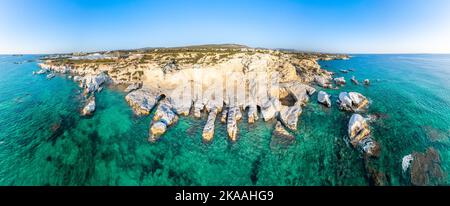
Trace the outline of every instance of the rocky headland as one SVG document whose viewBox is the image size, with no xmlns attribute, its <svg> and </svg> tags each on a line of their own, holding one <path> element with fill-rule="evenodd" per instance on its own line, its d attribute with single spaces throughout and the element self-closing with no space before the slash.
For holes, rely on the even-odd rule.
<svg viewBox="0 0 450 206">
<path fill-rule="evenodd" d="M 371 132 L 370 123 L 374 120 L 373 115 L 367 114 L 370 103 L 369 98 L 360 93 L 349 91 L 341 91 L 338 96 L 327 94 L 327 90 L 345 88 L 346 80 L 323 68 L 318 64 L 318 60 L 347 60 L 348 56 L 331 54 L 307 53 L 285 50 L 257 49 L 239 45 L 207 45 L 176 48 L 159 48 L 78 54 L 51 55 L 41 59 L 41 70 L 34 72 L 35 75 L 64 74 L 80 85 L 84 99 L 79 115 L 86 116 L 94 115 L 96 103 L 95 95 L 108 85 L 120 85 L 126 94 L 125 99 L 137 116 L 150 115 L 154 110 L 154 115 L 149 125 L 148 142 L 155 142 L 162 138 L 165 132 L 178 122 L 180 117 L 191 115 L 195 118 L 207 118 L 201 137 L 204 143 L 213 142 L 216 122 L 225 124 L 229 140 L 233 143 L 239 139 L 239 124 L 245 115 L 249 125 L 258 121 L 271 121 L 274 126 L 270 147 L 275 148 L 287 146 L 296 141 L 295 135 L 303 109 L 312 95 L 317 95 L 317 102 L 326 107 L 332 107 L 332 99 L 336 102 L 339 110 L 348 113 L 347 132 L 348 145 L 361 152 L 369 178 L 375 185 L 386 185 L 386 175 L 372 166 L 372 159 L 380 156 L 381 146 Z M 405 157 L 402 161 L 402 168 L 405 173 L 409 168 L 412 184 L 417 185 L 437 184 L 438 180 L 432 180 L 425 174 L 432 173 L 440 174 L 439 159 L 433 149 L 424 153 L 414 153 Z M 357 86 L 361 84 L 353 75 L 350 81 Z M 364 79 L 361 85 L 370 86 L 370 79 Z M 340 70 L 340 73 L 356 72 L 354 69 Z"/>
<path fill-rule="evenodd" d="M 86 54 L 71 54 L 46 56 L 40 64 L 41 69 L 34 74 L 55 73 L 67 74 L 83 88 L 86 103 L 80 113 L 85 116 L 93 115 L 95 108 L 95 93 L 101 91 L 104 84 L 125 85 L 126 100 L 133 109 L 136 115 L 149 115 L 156 106 L 155 115 L 150 125 L 149 134 L 149 141 L 153 142 L 159 139 L 169 127 L 175 124 L 180 116 L 192 115 L 199 119 L 202 113 L 207 113 L 208 119 L 203 131 L 203 141 L 208 142 L 213 140 L 215 120 L 219 114 L 222 123 L 227 125 L 228 136 L 231 141 L 237 141 L 239 134 L 238 125 L 244 113 L 248 116 L 248 123 L 253 123 L 261 117 L 265 121 L 278 120 L 280 126 L 292 131 L 297 129 L 298 119 L 302 112 L 302 108 L 316 91 L 312 84 L 319 82 L 320 86 L 328 87 L 333 74 L 321 68 L 317 61 L 322 60 L 349 59 L 347 55 L 340 55 L 313 53 L 307 53 L 285 50 L 257 49 L 239 45 L 207 45 L 177 48 L 157 48 L 123 51 L 101 52 Z M 328 99 L 325 104 L 330 104 Z"/>
</svg>

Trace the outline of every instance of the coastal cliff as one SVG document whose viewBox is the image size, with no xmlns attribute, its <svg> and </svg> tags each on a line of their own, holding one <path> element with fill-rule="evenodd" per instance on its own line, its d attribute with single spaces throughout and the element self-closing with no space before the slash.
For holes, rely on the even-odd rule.
<svg viewBox="0 0 450 206">
<path fill-rule="evenodd" d="M 126 100 L 133 109 L 136 115 L 147 115 L 159 104 L 157 110 L 158 118 L 154 118 L 149 131 L 149 141 L 154 142 L 172 125 L 176 123 L 177 116 L 185 116 L 191 114 L 197 118 L 201 117 L 201 112 L 208 113 L 208 121 L 203 131 L 203 138 L 207 143 L 213 139 L 215 118 L 220 111 L 225 120 L 230 141 L 236 141 L 238 137 L 238 124 L 242 117 L 243 113 L 247 113 L 249 124 L 259 119 L 258 110 L 265 122 L 277 118 L 288 130 L 296 130 L 298 118 L 301 114 L 303 106 L 308 102 L 309 98 L 316 90 L 311 86 L 317 78 L 327 80 L 331 79 L 331 73 L 319 67 L 318 60 L 347 59 L 347 55 L 337 55 L 313 53 L 306 53 L 282 50 L 256 49 L 239 45 L 191 46 L 190 47 L 146 49 L 125 51 L 103 52 L 88 54 L 76 54 L 49 56 L 43 59 L 39 65 L 43 70 L 67 74 L 71 76 L 85 88 L 85 96 L 95 96 L 102 84 L 126 85 Z"/>
</svg>

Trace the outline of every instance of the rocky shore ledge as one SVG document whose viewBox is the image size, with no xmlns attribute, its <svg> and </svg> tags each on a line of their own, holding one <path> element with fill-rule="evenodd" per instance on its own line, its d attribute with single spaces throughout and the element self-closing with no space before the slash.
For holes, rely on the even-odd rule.
<svg viewBox="0 0 450 206">
<path fill-rule="evenodd" d="M 179 116 L 185 116 L 190 114 L 199 119 L 203 113 L 207 113 L 207 120 L 202 137 L 205 142 L 213 141 L 215 120 L 219 114 L 222 123 L 227 124 L 227 130 L 230 141 L 237 141 L 239 134 L 238 125 L 245 112 L 249 123 L 253 123 L 261 117 L 265 121 L 278 120 L 277 129 L 285 128 L 287 133 L 297 130 L 298 119 L 302 112 L 302 108 L 309 101 L 309 97 L 315 93 L 312 83 L 317 79 L 325 81 L 332 79 L 332 73 L 322 69 L 316 61 L 321 60 L 348 59 L 347 55 L 338 55 L 264 49 L 256 49 L 238 45 L 207 45 L 201 46 L 174 48 L 165 48 L 104 52 L 92 54 L 77 54 L 55 55 L 44 57 L 40 64 L 41 69 L 34 74 L 56 73 L 67 74 L 83 88 L 86 102 L 80 113 L 84 116 L 94 115 L 95 107 L 95 93 L 100 91 L 107 84 L 125 85 L 126 99 L 136 115 L 149 115 L 155 107 L 155 116 L 150 124 L 149 135 L 149 141 L 155 142 L 173 125 L 177 122 Z"/>
<path fill-rule="evenodd" d="M 388 177 L 374 166 L 372 159 L 379 157 L 382 149 L 371 130 L 370 123 L 378 117 L 366 113 L 371 103 L 368 97 L 354 91 L 341 91 L 338 96 L 327 94 L 328 90 L 346 88 L 346 81 L 344 77 L 337 77 L 334 73 L 321 68 L 317 61 L 338 60 L 348 60 L 348 55 L 340 55 L 298 52 L 287 50 L 256 49 L 238 45 L 210 45 L 178 48 L 159 48 L 79 54 L 52 55 L 41 59 L 40 70 L 32 73 L 36 75 L 47 75 L 64 74 L 78 84 L 83 91 L 84 101 L 79 113 L 83 116 L 95 115 L 96 100 L 95 95 L 108 85 L 120 85 L 126 94 L 125 99 L 137 116 L 146 116 L 155 111 L 149 126 L 148 142 L 155 142 L 163 138 L 165 132 L 178 122 L 180 116 L 192 115 L 196 118 L 207 118 L 201 138 L 206 143 L 213 141 L 216 121 L 225 124 L 229 139 L 232 143 L 239 139 L 239 124 L 246 115 L 249 125 L 258 121 L 271 121 L 274 126 L 270 147 L 275 148 L 287 146 L 295 142 L 299 117 L 311 96 L 317 94 L 317 102 L 323 105 L 324 109 L 331 109 L 333 99 L 337 104 L 337 108 L 349 118 L 342 124 L 347 124 L 346 140 L 348 146 L 360 151 L 371 184 L 386 185 Z M 425 151 L 408 154 L 401 159 L 403 173 L 408 175 L 413 185 L 438 185 L 443 177 L 439 155 L 435 149 L 430 148 Z M 361 84 L 353 75 L 350 80 L 353 84 L 367 87 L 372 84 L 369 79 L 364 79 Z M 356 72 L 354 69 L 340 70 L 340 73 Z"/>
</svg>

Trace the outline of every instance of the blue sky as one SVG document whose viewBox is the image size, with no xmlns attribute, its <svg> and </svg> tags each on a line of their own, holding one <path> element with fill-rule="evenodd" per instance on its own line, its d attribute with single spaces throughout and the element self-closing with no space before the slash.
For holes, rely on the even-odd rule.
<svg viewBox="0 0 450 206">
<path fill-rule="evenodd" d="M 28 0 L 1 0 L 0 5 L 0 53 L 49 53 L 106 50 L 166 46 L 175 46 L 216 43 L 238 43 L 255 47 L 288 48 L 310 51 L 355 53 L 450 53 L 450 1 L 442 0 L 350 0 L 332 1 L 316 0 L 302 1 L 274 0 L 270 1 L 254 0 L 152 0 Z"/>
</svg>

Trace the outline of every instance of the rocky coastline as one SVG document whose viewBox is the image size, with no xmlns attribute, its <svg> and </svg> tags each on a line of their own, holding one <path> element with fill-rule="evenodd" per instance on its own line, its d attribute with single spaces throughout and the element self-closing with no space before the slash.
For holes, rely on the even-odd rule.
<svg viewBox="0 0 450 206">
<path fill-rule="evenodd" d="M 322 104 L 324 109 L 332 107 L 332 99 L 337 103 L 337 109 L 350 115 L 347 123 L 347 135 L 348 145 L 361 153 L 370 180 L 377 185 L 384 185 L 386 181 L 385 175 L 371 166 L 372 159 L 380 156 L 382 148 L 371 131 L 370 124 L 374 119 L 367 112 L 371 102 L 364 94 L 351 91 L 342 91 L 336 96 L 328 94 L 327 90 L 346 88 L 346 80 L 320 67 L 317 61 L 344 60 L 350 58 L 345 55 L 306 53 L 265 49 L 239 48 L 204 48 L 166 48 L 109 52 L 100 53 L 105 59 L 87 60 L 83 58 L 66 55 L 56 58 L 46 57 L 39 62 L 40 70 L 32 73 L 36 75 L 64 74 L 77 83 L 83 91 L 84 102 L 79 115 L 86 116 L 95 115 L 96 100 L 95 95 L 108 85 L 122 85 L 126 101 L 137 116 L 147 116 L 154 111 L 154 115 L 149 125 L 148 141 L 154 143 L 161 139 L 168 130 L 177 123 L 180 117 L 191 115 L 195 118 L 206 118 L 201 137 L 204 143 L 214 142 L 215 128 L 217 123 L 226 125 L 229 142 L 239 141 L 239 124 L 246 114 L 249 125 L 259 121 L 271 122 L 274 126 L 270 147 L 276 148 L 288 146 L 296 141 L 295 135 L 303 109 L 313 95 L 317 95 L 317 103 Z M 412 181 L 414 185 L 427 185 L 430 181 L 424 176 L 420 176 L 422 170 L 438 173 L 441 169 L 437 166 L 424 167 L 422 162 L 438 162 L 431 151 L 427 153 L 414 153 L 404 158 L 401 163 L 403 172 L 410 170 Z M 364 79 L 361 83 L 352 75 L 351 82 L 355 85 L 370 86 L 370 79 Z M 339 71 L 343 73 L 356 72 L 353 68 Z"/>
<path fill-rule="evenodd" d="M 149 135 L 149 141 L 154 142 L 160 138 L 170 126 L 176 123 L 179 116 L 186 116 L 190 114 L 199 119 L 202 113 L 207 113 L 208 120 L 204 128 L 202 137 L 205 142 L 213 141 L 215 120 L 219 114 L 222 123 L 226 124 L 229 140 L 233 142 L 237 141 L 239 134 L 238 125 L 242 118 L 244 111 L 248 117 L 248 123 L 253 123 L 261 117 L 265 122 L 276 119 L 287 129 L 293 131 L 297 129 L 298 119 L 309 98 L 316 91 L 312 85 L 315 79 L 331 80 L 332 73 L 321 68 L 317 61 L 322 60 L 349 59 L 347 55 L 341 55 L 310 53 L 264 49 L 255 49 L 242 46 L 236 47 L 224 47 L 166 48 L 143 50 L 119 51 L 98 53 L 99 58 L 84 58 L 77 55 L 64 55 L 50 56 L 43 58 L 40 64 L 41 69 L 33 74 L 57 73 L 69 75 L 82 88 L 86 103 L 80 112 L 81 116 L 92 116 L 95 111 L 95 93 L 101 91 L 104 85 L 111 84 L 116 85 L 121 84 L 126 86 L 126 94 L 125 99 L 132 108 L 136 115 L 149 115 L 152 110 L 156 108 L 155 116 L 150 124 Z"/>
<path fill-rule="evenodd" d="M 321 68 L 317 61 L 324 60 L 346 59 L 348 56 L 291 52 L 244 48 L 212 48 L 179 49 L 156 49 L 148 51 L 130 51 L 115 58 L 91 60 L 65 58 L 45 59 L 40 64 L 41 70 L 34 73 L 43 74 L 47 72 L 69 74 L 83 89 L 86 103 L 81 112 L 83 116 L 93 115 L 95 108 L 95 93 L 100 91 L 105 84 L 124 85 L 125 99 L 137 116 L 149 115 L 155 108 L 155 114 L 149 125 L 148 142 L 157 142 L 171 126 L 175 125 L 180 117 L 190 115 L 200 119 L 206 113 L 207 120 L 202 133 L 202 140 L 206 143 L 213 141 L 216 118 L 226 126 L 229 142 L 236 142 L 239 138 L 239 124 L 246 112 L 249 125 L 260 119 L 275 122 L 270 148 L 292 144 L 295 140 L 293 133 L 297 130 L 299 118 L 303 107 L 308 103 L 311 96 L 317 94 L 317 102 L 331 108 L 331 96 L 324 91 L 317 92 L 317 88 L 334 89 L 345 86 L 346 82 L 343 77 L 333 77 L 334 73 Z M 348 138 L 350 145 L 364 154 L 366 161 L 379 156 L 381 148 L 371 135 L 368 119 L 363 117 L 360 113 L 365 113 L 369 104 L 368 98 L 357 92 L 341 92 L 337 99 L 338 108 L 344 112 L 353 112 L 348 124 Z M 105 52 L 102 56 L 112 55 Z M 353 76 L 352 82 L 357 82 Z"/>
</svg>

